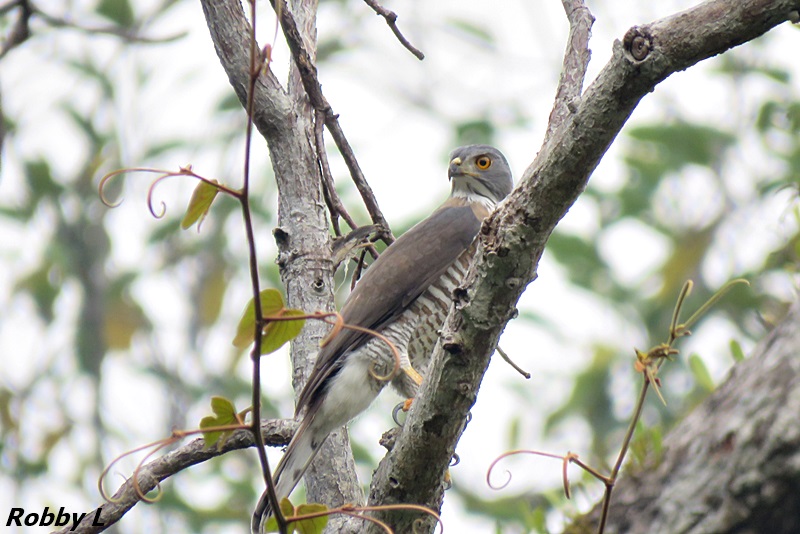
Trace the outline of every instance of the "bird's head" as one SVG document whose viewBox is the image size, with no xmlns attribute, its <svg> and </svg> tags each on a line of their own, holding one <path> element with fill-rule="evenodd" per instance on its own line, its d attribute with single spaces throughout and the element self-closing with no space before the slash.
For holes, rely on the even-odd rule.
<svg viewBox="0 0 800 534">
<path fill-rule="evenodd" d="M 513 187 L 513 181 L 511 171 L 506 159 L 498 149 L 488 145 L 467 145 L 455 149 L 451 154 L 448 175 L 452 183 L 451 197 L 465 198 L 469 201 L 496 204 L 503 200 L 511 191 Z"/>
</svg>

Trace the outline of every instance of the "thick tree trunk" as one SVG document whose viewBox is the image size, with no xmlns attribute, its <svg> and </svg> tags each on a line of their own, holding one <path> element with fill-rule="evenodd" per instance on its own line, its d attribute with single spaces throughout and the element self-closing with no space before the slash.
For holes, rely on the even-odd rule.
<svg viewBox="0 0 800 534">
<path fill-rule="evenodd" d="M 684 420 L 673 429 L 665 440 L 663 456 L 654 460 L 655 466 L 638 472 L 624 472 L 613 493 L 607 533 L 748 533 L 795 534 L 800 532 L 800 304 L 795 304 L 784 321 L 759 344 L 750 358 L 736 365 L 725 382 Z M 564 532 L 569 533 L 596 532 L 599 515 L 599 506 Z"/>
</svg>

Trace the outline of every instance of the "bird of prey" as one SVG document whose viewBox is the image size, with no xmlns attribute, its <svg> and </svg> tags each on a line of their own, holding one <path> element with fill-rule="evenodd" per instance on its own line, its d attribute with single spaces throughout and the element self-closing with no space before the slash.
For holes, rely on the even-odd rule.
<svg viewBox="0 0 800 534">
<path fill-rule="evenodd" d="M 392 385 L 408 398 L 413 397 L 422 379 L 414 368 L 424 371 L 452 301 L 452 291 L 461 284 L 475 250 L 474 241 L 483 221 L 511 191 L 513 183 L 509 165 L 500 151 L 489 145 L 471 145 L 458 148 L 451 153 L 448 174 L 451 184 L 451 196 L 426 219 L 411 228 L 384 251 L 365 273 L 348 298 L 340 313 L 345 323 L 377 331 L 390 340 L 400 353 L 401 372 L 391 379 Z M 389 376 L 395 364 L 394 354 L 385 342 L 364 332 L 343 329 L 320 350 L 308 381 L 298 398 L 296 413 L 302 420 L 273 475 L 278 500 L 288 497 L 307 469 L 321 445 L 332 431 L 346 424 L 369 406 L 388 382 L 379 378 Z M 262 496 L 253 515 L 251 527 L 254 534 L 261 533 L 271 512 L 266 491 Z"/>
</svg>

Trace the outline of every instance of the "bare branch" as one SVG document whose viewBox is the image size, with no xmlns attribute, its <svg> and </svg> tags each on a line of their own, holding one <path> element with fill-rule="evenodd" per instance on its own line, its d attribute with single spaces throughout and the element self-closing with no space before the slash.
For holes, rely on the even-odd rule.
<svg viewBox="0 0 800 534">
<path fill-rule="evenodd" d="M 188 35 L 188 31 L 185 31 L 162 37 L 153 37 L 140 34 L 136 27 L 131 28 L 114 26 L 85 26 L 66 18 L 57 17 L 46 13 L 37 7 L 35 14 L 49 25 L 56 28 L 71 28 L 87 34 L 106 35 L 110 35 L 118 37 L 124 41 L 129 43 L 148 44 L 160 44 L 172 42 L 183 38 Z"/>
<path fill-rule="evenodd" d="M 29 21 L 33 13 L 33 11 L 29 3 L 24 0 L 10 3 L 0 9 L 0 13 L 4 13 L 16 7 L 20 7 L 20 12 L 18 17 L 11 29 L 8 36 L 0 49 L 0 59 L 2 59 L 7 53 L 27 40 L 30 35 Z"/>
<path fill-rule="evenodd" d="M 422 52 L 411 44 L 400 31 L 396 24 L 396 21 L 398 17 L 396 13 L 383 7 L 376 0 L 364 0 L 367 5 L 375 11 L 378 15 L 383 17 L 400 43 L 416 57 L 420 60 L 423 60 L 425 56 Z"/>
<path fill-rule="evenodd" d="M 563 60 L 561 73 L 552 110 L 549 119 L 545 140 L 545 144 L 553 133 L 566 119 L 574 110 L 575 104 L 580 97 L 591 54 L 589 47 L 589 40 L 591 36 L 591 27 L 595 19 L 582 0 L 562 0 L 562 4 L 566 13 L 570 26 L 566 49 Z"/>
<path fill-rule="evenodd" d="M 323 136 L 325 113 L 317 109 L 315 123 L 315 142 L 321 170 L 323 190 L 330 215 L 332 225 L 336 236 L 342 236 L 339 226 L 338 219 L 341 216 L 350 227 L 354 231 L 358 226 L 347 211 L 340 198 L 335 188 L 335 185 L 328 161 L 324 143 L 324 136 Z"/>
<path fill-rule="evenodd" d="M 102 532 L 118 521 L 134 506 L 141 500 L 137 488 L 142 493 L 146 493 L 156 488 L 160 482 L 190 467 L 235 450 L 253 447 L 255 443 L 250 430 L 240 430 L 234 432 L 224 443 L 221 448 L 214 447 L 206 449 L 204 440 L 200 437 L 148 463 L 140 469 L 136 483 L 131 477 L 125 481 L 112 498 L 112 502 L 106 503 L 86 514 L 73 531 L 71 524 L 58 531 L 59 534 L 66 534 L 70 532 L 85 533 L 93 533 Z M 262 434 L 265 444 L 273 446 L 284 446 L 289 442 L 296 427 L 295 420 L 269 420 L 262 423 Z"/>
<path fill-rule="evenodd" d="M 364 253 L 370 250 L 374 251 L 374 257 L 377 257 L 377 253 L 371 243 L 379 237 L 386 230 L 374 225 L 367 225 L 356 228 L 346 235 L 334 239 L 332 248 L 333 254 L 334 269 L 338 268 L 341 263 L 355 256 L 361 250 L 361 258 L 357 264 L 363 264 Z"/>
<path fill-rule="evenodd" d="M 338 116 L 333 111 L 322 92 L 320 83 L 317 76 L 317 69 L 306 47 L 290 9 L 284 0 L 271 0 L 273 7 L 278 15 L 283 32 L 302 80 L 303 85 L 311 103 L 315 110 L 324 114 L 325 123 L 347 166 L 353 180 L 363 200 L 373 222 L 385 228 L 390 228 L 382 213 L 372 190 L 365 178 L 361 169 L 338 121 Z M 390 234 L 383 239 L 389 244 L 395 239 Z"/>
<path fill-rule="evenodd" d="M 370 225 L 368 229 L 362 230 L 350 215 L 339 197 L 329 165 L 325 148 L 323 132 L 324 126 L 324 112 L 316 111 L 315 134 L 316 149 L 319 159 L 323 188 L 323 192 L 336 238 L 333 245 L 334 271 L 346 256 L 341 254 L 343 243 L 353 244 L 355 240 L 366 239 L 370 234 L 375 233 L 375 241 L 387 235 L 391 237 L 390 229 L 377 225 Z M 340 215 L 352 230 L 349 235 L 342 237 L 338 219 Z M 373 244 L 368 244 L 366 249 L 375 260 L 379 254 Z M 353 278 L 353 283 L 357 281 L 363 267 L 363 254 L 362 259 L 359 263 Z"/>
<path fill-rule="evenodd" d="M 128 27 L 115 25 L 101 26 L 87 26 L 66 17 L 59 17 L 46 12 L 30 0 L 15 0 L 0 7 L 0 15 L 4 15 L 15 8 L 19 7 L 21 11 L 19 17 L 13 27 L 0 52 L 0 59 L 13 48 L 26 40 L 30 35 L 29 21 L 34 15 L 50 26 L 56 28 L 70 28 L 88 34 L 116 36 L 128 43 L 151 44 L 159 44 L 171 42 L 185 37 L 189 32 L 183 32 L 163 37 L 150 37 L 138 33 L 143 23 L 139 23 Z"/>
</svg>

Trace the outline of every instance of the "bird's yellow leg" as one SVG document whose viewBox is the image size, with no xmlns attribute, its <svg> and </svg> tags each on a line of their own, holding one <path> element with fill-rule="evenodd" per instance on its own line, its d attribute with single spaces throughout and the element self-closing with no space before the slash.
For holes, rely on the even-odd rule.
<svg viewBox="0 0 800 534">
<path fill-rule="evenodd" d="M 409 366 L 402 369 L 403 371 L 418 387 L 422 384 L 423 378 L 414 368 L 409 365 Z M 409 411 L 413 401 L 413 398 L 409 398 L 404 401 L 402 409 L 405 412 Z"/>
</svg>

